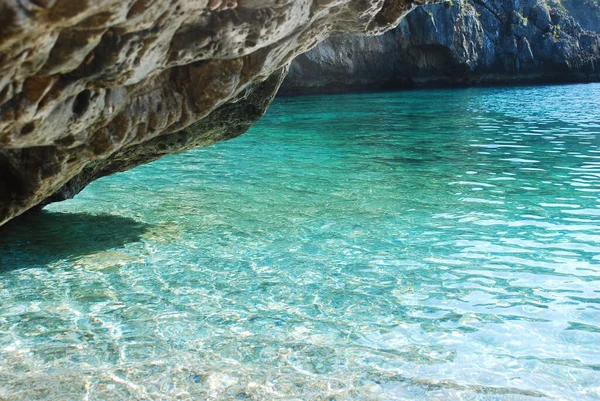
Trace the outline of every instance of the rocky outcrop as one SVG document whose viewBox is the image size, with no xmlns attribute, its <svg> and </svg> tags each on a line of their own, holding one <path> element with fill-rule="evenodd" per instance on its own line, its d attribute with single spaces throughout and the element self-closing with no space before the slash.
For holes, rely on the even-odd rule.
<svg viewBox="0 0 600 401">
<path fill-rule="evenodd" d="M 298 57 L 291 66 L 289 75 L 282 87 L 282 93 L 294 93 L 344 91 L 363 89 L 386 89 L 411 86 L 553 81 L 587 81 L 600 79 L 600 34 L 583 28 L 568 12 L 575 9 L 571 2 L 564 0 L 560 7 L 553 7 L 544 0 L 447 0 L 442 4 L 422 6 L 406 17 L 396 29 L 376 38 L 365 38 L 349 35 L 331 37 L 309 52 Z M 588 13 L 583 12 L 584 3 L 577 3 L 578 15 L 592 16 L 594 9 L 588 7 Z M 592 17 L 586 20 L 586 26 L 595 27 Z"/>
<path fill-rule="evenodd" d="M 72 196 L 95 178 L 133 167 L 164 155 L 230 138 L 243 132 L 262 115 L 278 88 L 287 66 L 294 57 L 310 48 L 333 32 L 358 33 L 381 33 L 397 24 L 416 2 L 424 4 L 427 0 L 75 0 L 1 0 L 0 5 L 0 224 L 35 206 Z"/>
<path fill-rule="evenodd" d="M 584 29 L 593 31 L 600 32 L 600 0 L 552 0 L 548 3 L 554 7 L 571 15 Z"/>
</svg>

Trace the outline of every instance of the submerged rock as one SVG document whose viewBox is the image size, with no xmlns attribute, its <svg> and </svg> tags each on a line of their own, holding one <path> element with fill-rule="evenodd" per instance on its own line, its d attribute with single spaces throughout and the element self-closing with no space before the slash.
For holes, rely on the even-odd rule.
<svg viewBox="0 0 600 401">
<path fill-rule="evenodd" d="M 542 0 L 452 0 L 441 4 L 422 6 L 407 16 L 396 29 L 380 37 L 358 37 L 353 35 L 333 36 L 294 61 L 282 88 L 282 93 L 328 92 L 443 84 L 447 85 L 539 81 L 588 81 L 600 79 L 600 7 L 591 0 L 563 1 L 561 5 L 555 2 Z"/>
<path fill-rule="evenodd" d="M 395 25 L 419 0 L 170 0 L 5 0 L 0 3 L 0 224 L 33 207 L 72 196 L 94 179 L 153 160 L 163 155 L 231 138 L 242 133 L 263 114 L 277 90 L 291 60 L 334 32 L 357 33 L 381 33 Z"/>
</svg>

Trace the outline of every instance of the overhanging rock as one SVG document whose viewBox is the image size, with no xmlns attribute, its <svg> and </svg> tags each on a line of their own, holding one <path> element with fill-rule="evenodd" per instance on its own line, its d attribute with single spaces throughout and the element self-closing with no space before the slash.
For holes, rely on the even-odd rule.
<svg viewBox="0 0 600 401">
<path fill-rule="evenodd" d="M 96 0 L 0 0 L 0 224 L 38 205 L 72 196 L 97 177 L 131 168 L 164 155 L 230 138 L 242 133 L 263 114 L 278 88 L 287 66 L 295 56 L 309 49 L 333 32 L 381 33 L 394 26 L 413 6 L 427 1 L 391 0 Z"/>
</svg>

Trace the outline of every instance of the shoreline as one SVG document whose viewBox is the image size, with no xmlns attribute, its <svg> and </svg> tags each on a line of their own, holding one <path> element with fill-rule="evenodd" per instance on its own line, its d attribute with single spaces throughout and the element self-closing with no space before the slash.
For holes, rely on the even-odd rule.
<svg viewBox="0 0 600 401">
<path fill-rule="evenodd" d="M 589 84 L 600 83 L 600 72 L 594 78 L 578 76 L 526 77 L 518 77 L 511 79 L 507 77 L 501 78 L 494 80 L 482 76 L 480 80 L 467 80 L 460 82 L 442 82 L 442 80 L 433 80 L 426 82 L 389 81 L 379 84 L 353 85 L 328 85 L 316 88 L 308 88 L 293 90 L 284 89 L 279 91 L 276 96 L 277 98 L 318 95 L 332 95 L 366 93 L 378 93 L 434 89 L 454 89 L 477 88 L 515 87 L 534 86 L 547 86 L 581 84 Z"/>
</svg>

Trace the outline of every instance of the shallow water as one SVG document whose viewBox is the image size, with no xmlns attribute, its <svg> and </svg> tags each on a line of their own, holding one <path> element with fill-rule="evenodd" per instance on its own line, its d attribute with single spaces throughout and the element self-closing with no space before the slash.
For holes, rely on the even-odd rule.
<svg viewBox="0 0 600 401">
<path fill-rule="evenodd" d="M 600 391 L 600 84 L 567 86 L 473 89 L 277 99 L 264 119 L 245 135 L 229 142 L 175 156 L 95 182 L 73 200 L 49 206 L 40 216 L 31 216 L 0 230 L 0 400 L 152 400 L 247 399 L 270 400 L 599 400 Z"/>
</svg>

